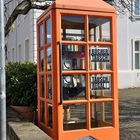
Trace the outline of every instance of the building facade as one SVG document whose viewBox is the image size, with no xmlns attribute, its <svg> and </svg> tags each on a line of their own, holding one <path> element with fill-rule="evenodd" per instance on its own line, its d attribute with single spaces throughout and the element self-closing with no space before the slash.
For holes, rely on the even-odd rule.
<svg viewBox="0 0 140 140">
<path fill-rule="evenodd" d="M 117 38 L 118 60 L 118 84 L 119 88 L 123 88 L 140 87 L 140 19 L 139 21 L 140 13 L 140 0 L 134 0 L 133 3 L 133 13 L 132 13 L 134 18 L 132 21 L 130 18 L 130 12 L 120 13 L 118 13 L 117 18 Z M 44 11 L 36 10 L 30 10 L 28 14 L 23 16 L 23 15 L 18 16 L 17 20 L 14 23 L 11 28 L 11 30 L 7 37 L 6 41 L 7 51 L 6 50 L 7 58 L 7 62 L 11 61 L 12 62 L 23 62 L 28 61 L 33 62 L 37 62 L 37 56 L 36 25 L 36 21 L 37 17 Z M 9 4 L 8 1 L 10 0 L 6 0 L 5 3 L 8 3 L 6 6 L 6 16 L 7 18 L 18 3 L 17 0 L 13 0 Z"/>
<path fill-rule="evenodd" d="M 11 30 L 6 38 L 6 46 L 7 48 L 6 52 L 7 58 L 7 62 L 24 62 L 28 61 L 33 62 L 37 62 L 37 53 L 36 30 L 36 20 L 39 15 L 44 11 L 40 10 L 33 10 L 33 9 L 29 11 L 27 15 L 19 15 L 18 17 L 11 27 Z M 5 13 L 5 20 L 7 20 L 11 14 L 14 9 L 21 1 L 13 0 L 9 3 L 7 2 L 10 0 L 7 0 L 5 3 L 6 10 Z"/>
</svg>

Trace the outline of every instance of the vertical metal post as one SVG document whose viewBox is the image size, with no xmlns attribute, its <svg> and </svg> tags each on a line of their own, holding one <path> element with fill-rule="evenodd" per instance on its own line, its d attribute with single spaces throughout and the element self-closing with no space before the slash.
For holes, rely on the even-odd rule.
<svg viewBox="0 0 140 140">
<path fill-rule="evenodd" d="M 5 84 L 6 86 L 5 81 L 5 50 L 4 45 L 5 47 L 4 39 L 5 35 L 4 34 L 4 0 L 0 0 L 0 140 L 6 140 L 6 103 Z"/>
</svg>

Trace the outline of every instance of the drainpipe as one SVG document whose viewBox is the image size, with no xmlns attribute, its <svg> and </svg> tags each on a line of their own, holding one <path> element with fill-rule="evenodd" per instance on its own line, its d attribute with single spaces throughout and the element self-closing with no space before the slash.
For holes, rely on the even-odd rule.
<svg viewBox="0 0 140 140">
<path fill-rule="evenodd" d="M 4 38 L 4 0 L 0 0 L 0 140 L 6 140 L 6 95 L 5 90 L 6 92 L 5 83 L 5 50 L 4 45 L 5 47 Z"/>
</svg>

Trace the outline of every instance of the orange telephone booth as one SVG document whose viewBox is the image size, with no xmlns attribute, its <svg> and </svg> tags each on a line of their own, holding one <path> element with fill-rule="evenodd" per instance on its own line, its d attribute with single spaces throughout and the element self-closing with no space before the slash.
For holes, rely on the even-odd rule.
<svg viewBox="0 0 140 140">
<path fill-rule="evenodd" d="M 37 19 L 38 47 L 38 123 L 39 127 L 55 140 L 119 140 L 118 110 L 117 76 L 116 33 L 116 15 L 113 7 L 101 0 L 57 0 Z"/>
</svg>

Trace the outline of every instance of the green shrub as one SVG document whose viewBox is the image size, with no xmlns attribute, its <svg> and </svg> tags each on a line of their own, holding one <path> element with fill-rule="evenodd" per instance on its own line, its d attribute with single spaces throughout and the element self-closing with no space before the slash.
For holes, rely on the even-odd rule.
<svg viewBox="0 0 140 140">
<path fill-rule="evenodd" d="M 30 106 L 33 108 L 35 108 L 37 103 L 37 68 L 36 64 L 30 63 L 8 63 L 8 64 L 6 67 L 6 89 L 7 105 L 11 105 L 26 106 Z"/>
</svg>

